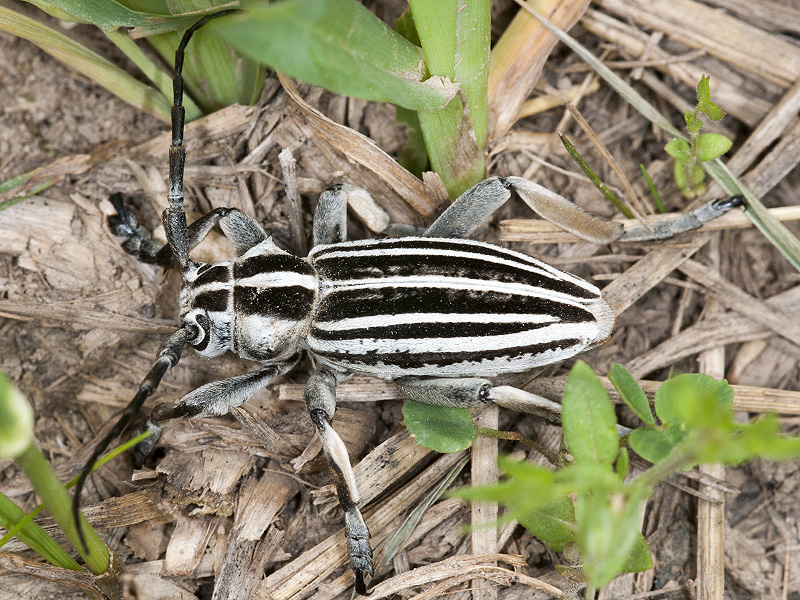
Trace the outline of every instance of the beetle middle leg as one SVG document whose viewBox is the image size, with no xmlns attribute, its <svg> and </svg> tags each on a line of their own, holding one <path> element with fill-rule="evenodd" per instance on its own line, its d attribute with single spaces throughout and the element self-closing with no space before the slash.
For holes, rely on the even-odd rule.
<svg viewBox="0 0 800 600">
<path fill-rule="evenodd" d="M 339 501 L 345 515 L 345 531 L 348 552 L 356 580 L 356 591 L 364 596 L 367 590 L 364 576 L 373 576 L 372 552 L 369 541 L 370 534 L 358 507 L 359 496 L 354 475 L 347 450 L 340 437 L 331 425 L 335 409 L 336 377 L 333 373 L 323 370 L 313 372 L 306 385 L 305 392 L 306 406 L 312 421 L 318 430 L 323 449 L 328 459 L 334 479 Z"/>
</svg>

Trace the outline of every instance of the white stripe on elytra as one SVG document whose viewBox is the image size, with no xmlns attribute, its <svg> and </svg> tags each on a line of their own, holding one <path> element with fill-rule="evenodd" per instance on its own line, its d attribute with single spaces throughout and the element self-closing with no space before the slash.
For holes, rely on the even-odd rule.
<svg viewBox="0 0 800 600">
<path fill-rule="evenodd" d="M 312 290 L 317 288 L 317 279 L 314 275 L 296 273 L 292 271 L 279 271 L 277 272 L 270 272 L 258 273 L 248 277 L 238 278 L 236 281 L 236 286 L 243 287 L 256 287 L 260 288 L 277 287 L 285 287 L 300 286 Z"/>
<path fill-rule="evenodd" d="M 309 348 L 315 352 L 346 354 L 363 354 L 370 353 L 383 354 L 408 353 L 435 353 L 454 354 L 487 351 L 496 351 L 499 355 L 507 348 L 519 348 L 541 344 L 556 343 L 561 340 L 568 339 L 581 340 L 583 346 L 587 346 L 598 341 L 599 331 L 596 322 L 586 323 L 562 323 L 550 325 L 544 328 L 508 334 L 489 336 L 482 336 L 415 338 L 394 339 L 390 338 L 362 338 L 339 340 L 320 340 L 309 334 L 308 340 Z"/>
<path fill-rule="evenodd" d="M 442 323 L 514 323 L 518 322 L 536 324 L 557 322 L 561 320 L 557 317 L 549 314 L 502 314 L 478 313 L 474 314 L 448 313 L 405 313 L 401 314 L 391 314 L 363 317 L 344 318 L 333 321 L 315 323 L 315 328 L 326 331 L 339 331 L 372 327 L 422 323 L 427 322 Z"/>
</svg>

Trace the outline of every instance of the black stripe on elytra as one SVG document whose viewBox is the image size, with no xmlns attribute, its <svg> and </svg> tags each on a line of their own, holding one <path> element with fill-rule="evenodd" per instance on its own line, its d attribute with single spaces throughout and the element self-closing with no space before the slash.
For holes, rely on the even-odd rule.
<svg viewBox="0 0 800 600">
<path fill-rule="evenodd" d="M 217 290 L 201 292 L 195 296 L 191 307 L 211 312 L 227 312 L 230 308 L 230 290 Z"/>
<path fill-rule="evenodd" d="M 515 265 L 501 264 L 478 254 L 471 256 L 386 254 L 367 256 L 355 254 L 347 257 L 333 257 L 315 262 L 320 276 L 334 281 L 392 277 L 405 277 L 434 276 L 446 278 L 462 278 L 509 283 L 520 283 L 542 288 L 582 299 L 596 298 L 597 294 L 570 281 L 551 276 L 530 271 Z"/>
<path fill-rule="evenodd" d="M 234 264 L 234 278 L 238 280 L 243 278 L 250 277 L 265 273 L 270 273 L 284 271 L 289 271 L 295 273 L 313 275 L 314 270 L 309 263 L 297 257 L 287 254 L 277 254 L 273 255 L 257 255 L 236 261 Z"/>
<path fill-rule="evenodd" d="M 230 265 L 211 265 L 204 269 L 202 268 L 198 271 L 198 275 L 193 284 L 195 286 L 199 286 L 212 283 L 227 283 L 232 279 Z"/>
<path fill-rule="evenodd" d="M 347 364 L 374 366 L 380 364 L 408 369 L 436 366 L 441 367 L 464 362 L 478 362 L 501 358 L 510 360 L 539 355 L 549 351 L 553 351 L 586 345 L 583 340 L 569 338 L 549 341 L 539 344 L 510 348 L 476 351 L 460 351 L 457 347 L 451 352 L 437 352 L 413 353 L 407 350 L 388 353 L 380 353 L 376 351 L 359 354 L 344 352 L 314 350 L 314 354 L 334 360 L 340 360 Z"/>
<path fill-rule="evenodd" d="M 408 313 L 503 314 L 538 314 L 556 316 L 561 322 L 574 323 L 595 322 L 595 316 L 585 308 L 538 297 L 481 290 L 463 290 L 447 288 L 421 287 L 387 287 L 383 288 L 340 289 L 330 293 L 321 301 L 315 320 L 321 323 L 356 317 L 370 317 L 388 314 L 396 315 Z"/>
<path fill-rule="evenodd" d="M 257 315 L 279 319 L 294 320 L 302 320 L 307 316 L 315 299 L 315 291 L 301 286 L 292 286 L 264 288 L 247 286 L 234 286 L 234 310 L 237 315 Z"/>
<path fill-rule="evenodd" d="M 474 337 L 492 336 L 518 333 L 546 327 L 554 323 L 531 323 L 519 322 L 505 323 L 447 322 L 447 315 L 441 315 L 438 322 L 419 322 L 338 330 L 326 330 L 315 328 L 311 331 L 311 336 L 319 340 L 385 339 L 400 339 Z"/>
<path fill-rule="evenodd" d="M 467 240 L 432 238 L 416 239 L 397 238 L 393 239 L 386 239 L 370 240 L 350 245 L 346 243 L 334 245 L 318 250 L 313 251 L 313 260 L 330 253 L 344 251 L 357 252 L 361 250 L 382 249 L 419 249 L 423 255 L 425 250 L 433 249 L 454 252 L 470 252 L 478 255 L 491 256 L 517 262 L 545 270 L 554 268 L 530 256 L 488 243 L 482 242 L 475 243 Z"/>
</svg>

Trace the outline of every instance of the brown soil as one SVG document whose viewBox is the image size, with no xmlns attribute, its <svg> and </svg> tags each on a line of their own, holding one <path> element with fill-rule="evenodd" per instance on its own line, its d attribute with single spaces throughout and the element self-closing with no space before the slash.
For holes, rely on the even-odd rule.
<svg viewBox="0 0 800 600">
<path fill-rule="evenodd" d="M 62 478 L 76 476 L 107 422 L 129 401 L 161 341 L 174 327 L 178 278 L 126 256 L 105 223 L 110 192 L 126 192 L 144 222 L 153 228 L 165 203 L 167 125 L 134 109 L 24 41 L 0 33 L 0 182 L 67 157 L 90 154 L 109 142 L 92 168 L 81 168 L 81 157 L 66 161 L 68 174 L 56 185 L 0 213 L 0 367 L 26 394 L 36 410 L 36 437 Z M 349 598 L 353 579 L 345 564 L 341 511 L 336 507 L 328 473 L 302 402 L 302 384 L 311 369 L 307 361 L 228 417 L 177 422 L 166 428 L 156 455 L 136 473 L 126 457 L 95 473 L 86 491 L 87 516 L 126 565 L 130 598 L 241 598 L 327 598 Z M 520 201 L 512 200 L 480 237 L 507 244 L 603 285 L 614 280 L 618 321 L 610 342 L 582 357 L 600 374 L 619 361 L 641 379 L 662 381 L 674 373 L 704 371 L 742 386 L 741 420 L 753 418 L 777 401 L 786 431 L 798 433 L 800 338 L 765 324 L 765 312 L 797 322 L 798 274 L 755 228 L 688 234 L 664 244 L 598 246 L 585 243 L 550 245 L 508 241 L 503 219 L 531 217 Z M 695 579 L 711 578 L 708 556 L 724 556 L 725 598 L 800 598 L 800 531 L 796 501 L 800 488 L 800 460 L 777 464 L 759 461 L 741 468 L 678 476 L 655 491 L 642 526 L 655 558 L 654 570 L 620 577 L 599 594 L 601 598 L 712 598 L 692 588 Z M 308 235 L 317 194 L 334 181 L 348 181 L 368 188 L 397 221 L 419 225 L 432 220 L 416 213 L 372 173 L 350 162 L 319 135 L 272 76 L 257 111 L 235 106 L 207 119 L 188 134 L 187 201 L 193 214 L 228 204 L 253 212 L 280 245 L 292 251 L 301 246 L 293 231 Z M 357 380 L 342 387 L 336 425 L 355 462 L 367 518 L 377 540 L 393 530 L 458 463 L 460 456 L 440 456 L 418 449 L 399 426 L 401 404 L 392 388 L 376 380 Z M 696 52 L 671 31 L 659 45 L 658 25 L 641 38 L 660 48 L 643 63 L 621 65 L 640 91 L 680 125 L 681 115 L 671 104 L 693 105 L 693 95 L 664 56 L 687 56 L 693 69 L 712 74 L 712 96 L 730 115 L 713 130 L 730 134 L 738 149 L 758 125 L 775 128 L 776 145 L 797 138 L 796 118 L 779 123 L 767 111 L 782 99 L 799 95 L 779 75 L 761 76 L 751 68 Z M 565 111 L 561 107 L 520 120 L 493 153 L 491 173 L 529 176 L 600 215 L 615 216 L 593 187 L 584 181 L 560 147 L 541 140 L 556 129 Z M 638 163 L 646 164 L 670 210 L 684 209 L 662 147 L 667 140 L 602 84 L 577 105 L 644 198 Z M 382 572 L 382 579 L 474 552 L 462 528 L 472 520 L 468 504 L 449 498 L 432 505 L 404 548 Z M 373 138 L 393 156 L 405 141 L 392 107 L 339 98 L 304 87 L 300 94 L 328 116 Z M 777 157 L 759 153 L 738 166 L 737 173 L 750 173 L 767 206 L 799 205 L 795 152 L 787 149 Z M 210 362 L 188 352 L 146 406 L 175 399 L 205 383 L 252 370 L 253 365 L 230 355 Z M 521 527 L 500 527 L 497 552 L 524 557 L 520 572 L 566 590 L 568 583 L 554 572 L 554 555 Z M 601 36 L 616 45 L 606 60 L 641 60 L 641 53 L 600 28 L 614 14 L 619 30 L 634 31 L 609 0 L 571 32 L 596 53 L 607 52 Z M 0 571 L 0 599 L 86 597 L 77 588 L 9 571 Z M 537 91 L 567 94 L 587 77 L 583 64 L 559 46 L 549 60 Z M 790 10 L 753 16 L 742 9 L 730 15 L 796 47 Z M 277 154 L 289 146 L 297 159 L 302 199 L 300 223 L 283 191 Z M 0 489 L 29 512 L 37 503 L 29 485 L 11 461 L 1 461 Z M 500 413 L 500 425 L 558 448 L 558 431 L 519 414 Z M 473 579 L 473 596 L 552 598 L 520 583 L 506 587 Z M 561 126 L 606 181 L 618 183 L 572 120 Z M 675 263 L 656 282 L 632 268 L 644 256 Z M 712 285 L 690 269 L 676 270 L 687 254 L 732 286 Z M 212 233 L 200 257 L 226 259 L 231 253 L 221 236 Z M 555 384 L 571 364 L 550 367 L 538 380 Z M 350 238 L 370 236 L 363 225 L 351 218 Z M 14 540 L 2 550 L 36 560 Z M 472 459 L 478 464 L 491 460 L 497 444 Z M 747 303 L 730 303 L 733 288 L 746 295 Z M 767 168 L 778 159 L 789 161 L 779 174 Z M 622 282 L 634 289 L 635 303 L 626 302 Z M 500 452 L 516 452 L 520 446 L 503 441 Z M 457 481 L 469 484 L 467 469 Z"/>
</svg>

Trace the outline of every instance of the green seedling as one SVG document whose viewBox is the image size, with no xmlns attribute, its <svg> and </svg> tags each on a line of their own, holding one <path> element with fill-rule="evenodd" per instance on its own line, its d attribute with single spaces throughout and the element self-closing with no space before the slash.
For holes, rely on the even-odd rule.
<svg viewBox="0 0 800 600">
<path fill-rule="evenodd" d="M 710 99 L 709 76 L 703 76 L 696 88 L 698 102 L 693 112 L 687 109 L 684 115 L 686 128 L 689 133 L 689 141 L 679 138 L 672 139 L 665 147 L 666 152 L 675 159 L 674 168 L 675 180 L 683 195 L 689 198 L 697 197 L 705 191 L 705 172 L 700 163 L 717 159 L 730 149 L 732 141 L 724 135 L 711 133 L 699 133 L 704 124 L 700 118 L 701 112 L 713 121 L 719 121 L 725 114 Z"/>
<path fill-rule="evenodd" d="M 504 458 L 499 462 L 506 477 L 495 485 L 458 490 L 457 495 L 472 501 L 495 501 L 508 508 L 507 517 L 513 517 L 555 551 L 577 551 L 579 558 L 558 566 L 557 570 L 574 581 L 589 583 L 589 591 L 603 586 L 620 573 L 641 571 L 653 567 L 650 551 L 639 529 L 640 510 L 656 485 L 674 473 L 704 463 L 740 464 L 758 458 L 784 460 L 800 456 L 800 438 L 781 435 L 776 418 L 769 414 L 747 425 L 735 422 L 732 411 L 733 389 L 726 383 L 701 374 L 683 374 L 660 385 L 652 408 L 642 388 L 621 365 L 614 364 L 608 377 L 625 403 L 642 421 L 643 425 L 620 439 L 614 407 L 599 378 L 580 360 L 567 378 L 562 406 L 564 438 L 569 454 L 564 454 L 555 471 L 532 463 Z M 629 456 L 629 448 L 654 464 L 633 479 L 628 474 Z"/>
</svg>

